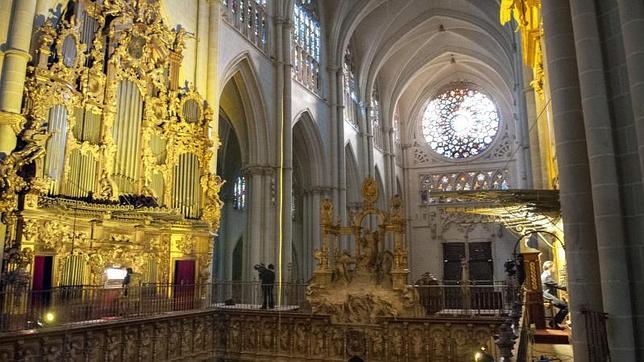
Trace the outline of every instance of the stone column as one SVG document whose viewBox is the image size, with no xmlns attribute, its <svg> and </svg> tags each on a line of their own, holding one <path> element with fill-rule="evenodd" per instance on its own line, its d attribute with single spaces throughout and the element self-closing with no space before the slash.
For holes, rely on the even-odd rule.
<svg viewBox="0 0 644 362">
<path fill-rule="evenodd" d="M 8 35 L 11 17 L 12 10 L 13 6 L 12 7 L 13 0 L 0 0 L 0 44 L 6 44 Z M 4 58 L 4 49 L 0 49 L 0 82 L 2 78 L 1 72 Z"/>
<path fill-rule="evenodd" d="M 22 0 L 14 2 L 14 4 L 2 66 L 0 86 L 0 159 L 11 152 L 16 146 L 16 137 L 17 131 L 16 123 L 19 119 L 15 116 L 20 114 L 24 89 L 27 64 L 30 58 L 29 52 L 33 23 L 35 12 L 36 0 Z"/>
<path fill-rule="evenodd" d="M 532 188 L 537 189 L 542 189 L 548 186 L 543 184 L 542 175 L 542 162 L 539 147 L 539 135 L 537 121 L 537 113 L 535 97 L 537 96 L 534 90 L 531 86 L 524 84 L 529 83 L 528 80 L 532 80 L 532 70 L 525 66 L 523 66 L 523 73 L 524 81 L 523 96 L 525 100 L 526 117 L 527 121 L 527 129 L 529 141 L 531 168 L 531 179 Z"/>
<path fill-rule="evenodd" d="M 329 79 L 330 118 L 331 130 L 330 150 L 331 186 L 332 191 L 331 198 L 334 205 L 338 205 L 339 201 L 338 184 L 339 172 L 338 150 L 343 141 L 338 138 L 338 126 L 339 122 L 338 111 L 339 105 L 338 107 L 339 91 L 337 78 L 341 67 L 328 67 Z"/>
<path fill-rule="evenodd" d="M 516 123 L 519 127 L 516 131 L 519 141 L 519 151 L 517 156 L 518 170 L 518 179 L 516 185 L 517 188 L 532 188 L 532 178 L 530 144 L 530 138 L 529 134 L 530 122 L 529 114 L 527 103 L 527 95 L 525 92 L 525 84 L 522 59 L 522 53 L 518 33 L 514 33 L 515 44 L 518 50 L 515 54 L 514 58 L 515 78 L 515 96 L 518 111 Z"/>
<path fill-rule="evenodd" d="M 320 241 L 321 236 L 320 219 L 320 212 L 321 192 L 321 188 L 315 186 L 312 190 L 312 206 L 311 204 L 312 212 L 312 250 L 321 247 Z"/>
<path fill-rule="evenodd" d="M 619 361 L 635 361 L 635 353 L 629 281 L 625 243 L 622 207 L 619 196 L 620 192 L 613 139 L 608 97 L 606 91 L 608 87 L 604 74 L 600 38 L 594 1 L 590 0 L 573 0 L 571 4 L 578 67 L 584 119 L 586 126 L 586 135 L 593 193 L 593 201 L 601 279 L 604 312 L 608 313 L 607 325 L 608 339 L 612 360 Z"/>
<path fill-rule="evenodd" d="M 283 168 L 282 172 L 283 194 L 279 196 L 283 199 L 282 211 L 283 215 L 282 224 L 283 231 L 282 236 L 282 271 L 281 281 L 287 281 L 290 277 L 287 273 L 289 264 L 292 263 L 292 214 L 291 210 L 292 198 L 291 192 L 292 188 L 292 171 L 293 173 L 292 158 L 293 135 L 291 101 L 292 93 L 292 82 L 291 77 L 292 65 L 290 61 L 291 37 L 291 30 L 292 24 L 288 21 L 283 24 L 282 31 L 283 69 L 284 83 L 283 130 Z"/>
<path fill-rule="evenodd" d="M 575 359 L 581 361 L 589 361 L 585 324 L 582 310 L 603 311 L 593 207 L 592 192 L 579 84 L 570 8 L 568 1 L 552 0 L 543 0 L 542 10 L 548 66 L 560 179 L 560 198 L 566 242 L 567 273 L 572 321 L 576 326 L 572 341 Z"/>
<path fill-rule="evenodd" d="M 193 77 L 195 89 L 202 94 L 207 94 L 207 77 L 202 76 L 207 73 L 209 57 L 208 58 L 209 38 L 209 18 L 210 14 L 209 9 L 209 0 L 198 0 L 198 10 L 196 36 L 195 64 Z"/>
<path fill-rule="evenodd" d="M 209 0 L 208 8 L 209 16 L 208 23 L 207 52 L 208 56 L 206 75 L 207 81 L 205 85 L 206 89 L 205 96 L 207 101 L 213 112 L 213 117 L 209 126 L 212 133 L 218 133 L 219 115 L 219 74 L 218 70 L 219 54 L 219 29 L 221 22 L 221 2 L 217 0 Z M 210 168 L 211 172 L 216 172 L 217 168 L 217 158 L 216 156 L 212 158 Z M 214 155 L 217 155 L 217 151 L 213 149 Z M 200 8 L 200 12 L 203 10 Z"/>
<path fill-rule="evenodd" d="M 644 53 L 642 49 L 644 42 L 644 3 L 640 0 L 617 0 L 623 40 L 623 44 L 626 58 L 626 65 L 630 89 L 630 94 L 633 106 L 634 125 L 637 131 L 638 147 L 640 169 L 644 171 L 644 107 L 641 106 L 644 98 Z M 644 172 L 642 172 L 642 177 L 644 181 Z"/>
<path fill-rule="evenodd" d="M 374 176 L 374 138 L 375 130 L 372 129 L 372 125 L 371 112 L 372 107 L 367 105 L 365 113 L 365 124 L 366 136 L 365 140 L 366 146 L 366 164 L 364 176 Z"/>
<path fill-rule="evenodd" d="M 274 261 L 261 259 L 261 248 L 262 220 L 262 200 L 263 194 L 262 190 L 263 168 L 260 166 L 253 166 L 248 168 L 244 171 L 248 188 L 248 198 L 247 202 L 248 210 L 248 235 L 245 239 L 245 248 L 247 245 L 249 252 L 249 267 L 261 262 L 267 263 L 274 263 Z"/>
<path fill-rule="evenodd" d="M 339 194 L 338 203 L 334 205 L 340 217 L 341 223 L 346 224 L 347 220 L 346 177 L 346 163 L 344 141 L 345 143 L 344 126 L 343 98 L 343 74 L 341 68 L 337 72 L 336 79 L 336 93 L 338 104 L 341 105 L 337 108 L 338 116 L 338 130 L 337 134 L 338 140 L 338 145 L 337 150 L 338 154 L 338 184 Z M 349 239 L 345 237 L 340 239 L 346 248 Z"/>
</svg>

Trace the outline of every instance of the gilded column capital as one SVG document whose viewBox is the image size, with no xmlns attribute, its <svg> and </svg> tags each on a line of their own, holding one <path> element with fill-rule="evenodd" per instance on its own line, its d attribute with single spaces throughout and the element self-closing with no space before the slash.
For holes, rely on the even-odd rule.
<svg viewBox="0 0 644 362">
<path fill-rule="evenodd" d="M 0 111 L 0 125 L 9 125 L 12 129 L 15 134 L 19 134 L 23 127 L 26 121 L 25 117 L 23 115 L 10 112 Z"/>
</svg>

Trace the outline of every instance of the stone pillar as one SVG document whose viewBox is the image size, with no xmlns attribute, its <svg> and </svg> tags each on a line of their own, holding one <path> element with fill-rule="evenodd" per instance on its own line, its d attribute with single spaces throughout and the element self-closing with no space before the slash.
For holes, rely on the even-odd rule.
<svg viewBox="0 0 644 362">
<path fill-rule="evenodd" d="M 552 0 L 543 0 L 542 11 L 554 121 L 556 145 L 560 178 L 560 198 L 566 243 L 568 290 L 570 294 L 570 306 L 573 325 L 577 326 L 572 338 L 573 349 L 576 361 L 588 361 L 587 337 L 582 310 L 589 310 L 599 312 L 603 311 L 593 207 L 593 203 L 584 126 L 570 8 L 568 1 Z"/>
<path fill-rule="evenodd" d="M 337 67 L 328 67 L 329 81 L 330 116 L 331 131 L 330 150 L 331 186 L 331 199 L 334 205 L 339 205 L 338 181 L 339 177 L 338 175 L 339 171 L 338 150 L 343 141 L 338 138 L 338 126 L 339 122 L 338 103 L 340 89 L 338 87 L 339 83 L 336 78 L 341 68 Z"/>
<path fill-rule="evenodd" d="M 514 55 L 515 81 L 515 96 L 518 111 L 516 123 L 518 125 L 516 133 L 519 140 L 519 151 L 517 156 L 518 172 L 518 178 L 515 187 L 520 188 L 532 188 L 532 175 L 531 164 L 530 141 L 529 129 L 530 127 L 530 121 L 527 103 L 528 102 L 525 91 L 525 81 L 522 75 L 524 67 L 522 61 L 522 55 L 519 37 L 519 33 L 514 33 L 515 46 L 518 50 Z"/>
<path fill-rule="evenodd" d="M 198 0 L 198 10 L 196 36 L 195 64 L 193 77 L 195 89 L 202 94 L 207 94 L 207 77 L 201 76 L 207 73 L 209 59 L 208 55 L 209 41 L 209 18 L 210 14 L 208 0 Z"/>
<path fill-rule="evenodd" d="M 638 149 L 640 165 L 640 169 L 644 170 L 644 109 L 641 105 L 644 98 L 644 53 L 642 49 L 644 42 L 644 3 L 639 0 L 617 0 L 623 40 L 623 44 L 626 57 L 626 65 L 630 89 L 630 94 L 633 106 L 634 123 L 637 131 Z M 644 172 L 641 177 L 644 179 Z"/>
<path fill-rule="evenodd" d="M 283 183 L 284 216 L 283 237 L 284 244 L 283 247 L 283 269 L 292 262 L 292 210 L 291 205 L 293 201 L 291 191 L 293 186 L 292 181 L 293 166 L 292 163 L 293 158 L 292 151 L 293 150 L 292 103 L 291 99 L 292 95 L 292 82 L 291 78 L 292 66 L 290 62 L 291 42 L 291 30 L 292 24 L 288 21 L 283 28 L 284 63 L 284 75 L 285 79 L 284 100 L 284 119 L 285 123 L 283 140 L 284 144 Z M 289 276 L 285 274 L 282 280 L 288 280 Z"/>
<path fill-rule="evenodd" d="M 6 44 L 8 35 L 11 16 L 13 5 L 12 7 L 13 0 L 0 0 L 0 44 Z M 4 49 L 0 49 L 0 82 L 2 78 L 2 74 L 1 72 L 3 64 L 4 56 Z"/>
<path fill-rule="evenodd" d="M 345 142 L 344 130 L 343 99 L 343 74 L 341 68 L 337 72 L 336 79 L 336 93 L 338 104 L 341 105 L 337 108 L 338 116 L 338 122 L 337 126 L 338 130 L 337 134 L 338 140 L 337 150 L 338 162 L 338 184 L 339 194 L 337 206 L 337 210 L 342 224 L 347 224 L 346 172 L 346 163 L 344 142 Z M 345 248 L 348 244 L 348 237 L 342 237 L 341 240 Z"/>
<path fill-rule="evenodd" d="M 249 260 L 248 267 L 263 262 L 267 264 L 276 262 L 269 260 L 263 260 L 261 257 L 261 248 L 262 220 L 262 202 L 263 194 L 262 190 L 263 168 L 260 166 L 254 166 L 246 169 L 244 173 L 246 178 L 249 192 L 247 205 L 248 209 L 248 228 L 249 232 L 245 240 L 245 248 L 249 253 Z"/>
<path fill-rule="evenodd" d="M 372 106 L 367 106 L 365 113 L 365 120 L 366 140 L 365 138 L 366 146 L 366 164 L 364 176 L 374 176 L 374 138 L 375 130 L 372 129 L 373 123 L 372 125 L 371 112 Z"/>
<path fill-rule="evenodd" d="M 2 66 L 0 86 L 0 159 L 11 152 L 16 146 L 16 115 L 20 115 L 24 88 L 27 64 L 30 58 L 29 52 L 33 23 L 35 12 L 36 0 L 23 0 L 14 2 L 14 4 Z"/>
<path fill-rule="evenodd" d="M 320 241 L 321 239 L 320 216 L 321 189 L 321 188 L 315 186 L 312 190 L 312 203 L 311 207 L 312 211 L 312 250 L 316 249 L 321 247 Z M 308 257 L 312 258 L 312 255 Z"/>
<path fill-rule="evenodd" d="M 604 74 L 604 64 L 602 58 L 600 38 L 594 0 L 576 0 L 571 2 L 572 15 L 584 119 L 586 126 L 586 135 L 593 196 L 593 201 L 604 312 L 608 313 L 607 325 L 608 339 L 612 360 L 619 361 L 635 361 L 635 353 L 629 281 L 625 243 L 622 207 L 619 196 L 620 192 L 617 173 L 616 159 L 607 91 L 608 86 Z"/>
<path fill-rule="evenodd" d="M 527 122 L 530 153 L 531 166 L 532 188 L 537 189 L 542 189 L 548 186 L 543 184 L 542 175 L 542 162 L 541 158 L 538 127 L 537 113 L 535 97 L 537 96 L 534 90 L 531 86 L 525 84 L 532 80 L 532 70 L 525 66 L 523 66 L 523 74 L 524 82 L 523 95 L 525 99 L 526 118 Z"/>
<path fill-rule="evenodd" d="M 219 54 L 219 29 L 221 22 L 221 2 L 217 0 L 210 0 L 208 4 L 209 19 L 208 20 L 208 27 L 207 48 L 208 60 L 206 64 L 207 69 L 206 74 L 207 81 L 205 85 L 206 89 L 205 97 L 213 112 L 213 117 L 210 123 L 210 132 L 214 133 L 218 133 L 219 115 L 219 74 L 218 70 Z M 217 157 L 213 157 L 211 162 L 210 169 L 213 174 L 217 169 Z M 213 149 L 214 155 L 217 155 L 217 151 Z M 200 8 L 200 12 L 203 10 Z"/>
</svg>

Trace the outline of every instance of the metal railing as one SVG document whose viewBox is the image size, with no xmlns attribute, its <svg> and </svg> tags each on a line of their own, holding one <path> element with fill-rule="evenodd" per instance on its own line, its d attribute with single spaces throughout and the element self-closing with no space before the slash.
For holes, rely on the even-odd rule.
<svg viewBox="0 0 644 362">
<path fill-rule="evenodd" d="M 122 288 L 108 288 L 84 285 L 80 286 L 66 286 L 40 291 L 27 290 L 23 288 L 7 288 L 0 293 L 0 332 L 36 328 L 48 325 L 58 325 L 68 323 L 95 323 L 107 320 L 149 316 L 180 311 L 201 310 L 216 308 L 233 308 L 260 309 L 263 301 L 262 286 L 257 282 L 214 282 L 209 284 L 198 285 L 144 284 Z M 275 285 L 272 290 L 276 308 L 282 310 L 295 310 L 304 301 L 306 284 L 285 283 L 281 286 Z"/>
<path fill-rule="evenodd" d="M 488 285 L 472 285 L 468 286 L 458 285 L 413 285 L 418 293 L 421 305 L 424 307 L 427 315 L 453 315 L 496 316 L 507 315 L 510 310 L 510 302 L 507 295 L 507 288 L 502 284 L 490 284 Z"/>
<path fill-rule="evenodd" d="M 203 310 L 217 308 L 240 309 L 261 309 L 263 300 L 263 289 L 259 282 L 237 282 L 223 281 L 200 285 L 144 284 L 122 288 L 105 288 L 101 286 L 62 286 L 47 290 L 39 291 L 8 287 L 0 292 L 0 332 L 14 331 L 70 323 L 97 323 L 108 320 L 135 318 L 184 311 Z M 414 286 L 428 316 L 495 316 L 506 315 L 509 309 L 505 288 L 502 284 L 464 286 L 458 285 L 418 285 Z M 298 283 L 284 283 L 273 287 L 274 305 L 277 310 L 297 310 L 305 301 L 307 284 Z"/>
</svg>

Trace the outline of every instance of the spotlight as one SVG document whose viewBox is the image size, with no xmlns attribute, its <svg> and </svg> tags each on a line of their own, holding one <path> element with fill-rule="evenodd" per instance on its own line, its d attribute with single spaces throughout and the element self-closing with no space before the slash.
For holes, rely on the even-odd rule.
<svg viewBox="0 0 644 362">
<path fill-rule="evenodd" d="M 55 320 L 55 314 L 51 312 L 47 312 L 44 317 L 45 322 L 48 324 L 50 324 L 54 322 Z"/>
<path fill-rule="evenodd" d="M 487 348 L 485 346 L 481 346 L 479 350 L 475 352 L 474 357 L 474 361 L 477 362 L 494 362 L 494 358 L 487 352 Z"/>
</svg>

